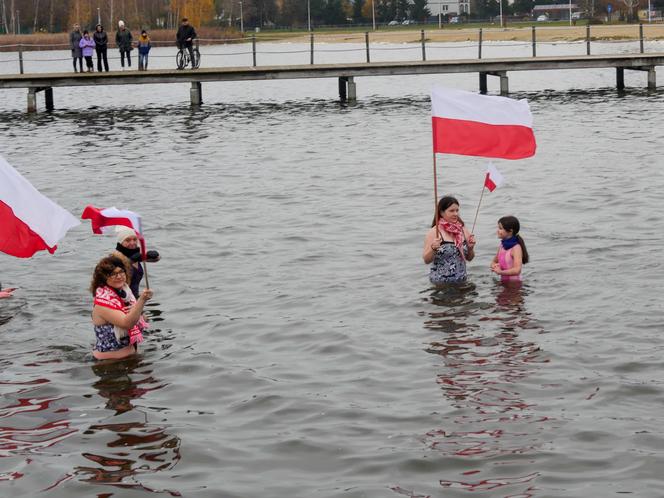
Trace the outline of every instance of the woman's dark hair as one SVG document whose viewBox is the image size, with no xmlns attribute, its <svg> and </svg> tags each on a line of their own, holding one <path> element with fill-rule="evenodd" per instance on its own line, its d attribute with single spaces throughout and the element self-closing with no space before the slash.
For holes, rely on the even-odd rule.
<svg viewBox="0 0 664 498">
<path fill-rule="evenodd" d="M 83 35 L 84 35 L 88 34 L 89 36 L 89 34 L 88 30 L 84 30 Z"/>
<path fill-rule="evenodd" d="M 444 196 L 439 200 L 438 205 L 438 217 L 434 216 L 431 227 L 436 226 L 436 222 L 437 218 L 442 218 L 443 213 L 451 206 L 455 204 L 460 206 L 459 202 L 455 197 L 451 196 Z M 459 216 L 459 223 L 463 226 L 465 225 L 461 218 Z"/>
<path fill-rule="evenodd" d="M 128 267 L 118 256 L 107 256 L 99 261 L 94 270 L 90 287 L 90 290 L 93 296 L 94 296 L 98 288 L 107 285 L 106 281 L 112 274 L 116 268 L 121 268 L 125 273 L 128 280 L 130 273 Z"/>
<path fill-rule="evenodd" d="M 520 222 L 516 217 L 512 216 L 504 216 L 497 221 L 502 227 L 506 231 L 512 232 L 512 236 L 516 236 L 518 243 L 521 247 L 523 255 L 522 258 L 522 263 L 525 264 L 529 262 L 529 257 L 524 240 L 522 238 L 519 234 L 520 228 Z"/>
</svg>

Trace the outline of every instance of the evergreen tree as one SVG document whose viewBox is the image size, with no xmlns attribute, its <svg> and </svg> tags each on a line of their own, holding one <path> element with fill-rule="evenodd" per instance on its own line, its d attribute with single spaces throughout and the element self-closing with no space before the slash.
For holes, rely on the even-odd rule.
<svg viewBox="0 0 664 498">
<path fill-rule="evenodd" d="M 424 21 L 431 16 L 431 13 L 427 6 L 428 2 L 427 0 L 413 0 L 413 4 L 411 7 L 411 15 L 413 19 L 420 22 Z"/>
<path fill-rule="evenodd" d="M 354 0 L 353 9 L 353 18 L 354 22 L 361 22 L 365 20 L 362 12 L 365 1 L 363 0 Z"/>
</svg>

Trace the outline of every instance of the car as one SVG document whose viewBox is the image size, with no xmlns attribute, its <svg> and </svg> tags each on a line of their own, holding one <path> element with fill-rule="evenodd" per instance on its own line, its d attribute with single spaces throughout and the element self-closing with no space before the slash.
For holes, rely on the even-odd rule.
<svg viewBox="0 0 664 498">
<path fill-rule="evenodd" d="M 456 24 L 460 23 L 460 18 L 458 16 L 454 16 L 450 18 L 450 24 Z"/>
<path fill-rule="evenodd" d="M 573 14 L 572 12 L 571 19 L 574 20 L 580 20 L 582 17 L 582 12 L 574 12 Z"/>
<path fill-rule="evenodd" d="M 405 25 L 409 25 L 414 24 L 416 23 L 412 20 L 409 20 L 407 19 L 405 20 L 400 24 Z"/>
<path fill-rule="evenodd" d="M 536 20 L 539 22 L 545 22 L 549 20 L 549 19 L 547 15 L 543 14 L 543 15 L 538 16 Z"/>
<path fill-rule="evenodd" d="M 394 26 L 399 25 L 399 22 L 395 20 L 393 20 L 388 23 L 388 26 Z"/>
</svg>

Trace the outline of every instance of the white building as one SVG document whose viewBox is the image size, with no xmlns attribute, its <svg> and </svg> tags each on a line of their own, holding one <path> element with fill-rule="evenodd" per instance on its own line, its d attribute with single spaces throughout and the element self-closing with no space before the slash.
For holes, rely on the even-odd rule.
<svg viewBox="0 0 664 498">
<path fill-rule="evenodd" d="M 472 4 L 471 0 L 428 0 L 427 5 L 432 16 L 438 16 L 439 14 L 446 15 L 457 15 L 465 13 L 470 14 L 472 11 Z"/>
</svg>

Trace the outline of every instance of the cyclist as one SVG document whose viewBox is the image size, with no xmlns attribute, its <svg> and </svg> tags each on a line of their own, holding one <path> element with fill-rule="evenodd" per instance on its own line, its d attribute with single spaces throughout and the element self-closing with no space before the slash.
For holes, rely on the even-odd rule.
<svg viewBox="0 0 664 498">
<path fill-rule="evenodd" d="M 190 25 L 187 18 L 183 18 L 182 23 L 178 30 L 176 35 L 177 43 L 178 48 L 182 50 L 186 47 L 189 53 L 190 59 L 192 65 L 192 69 L 196 67 L 193 48 L 193 41 L 197 36 L 195 29 Z"/>
</svg>

